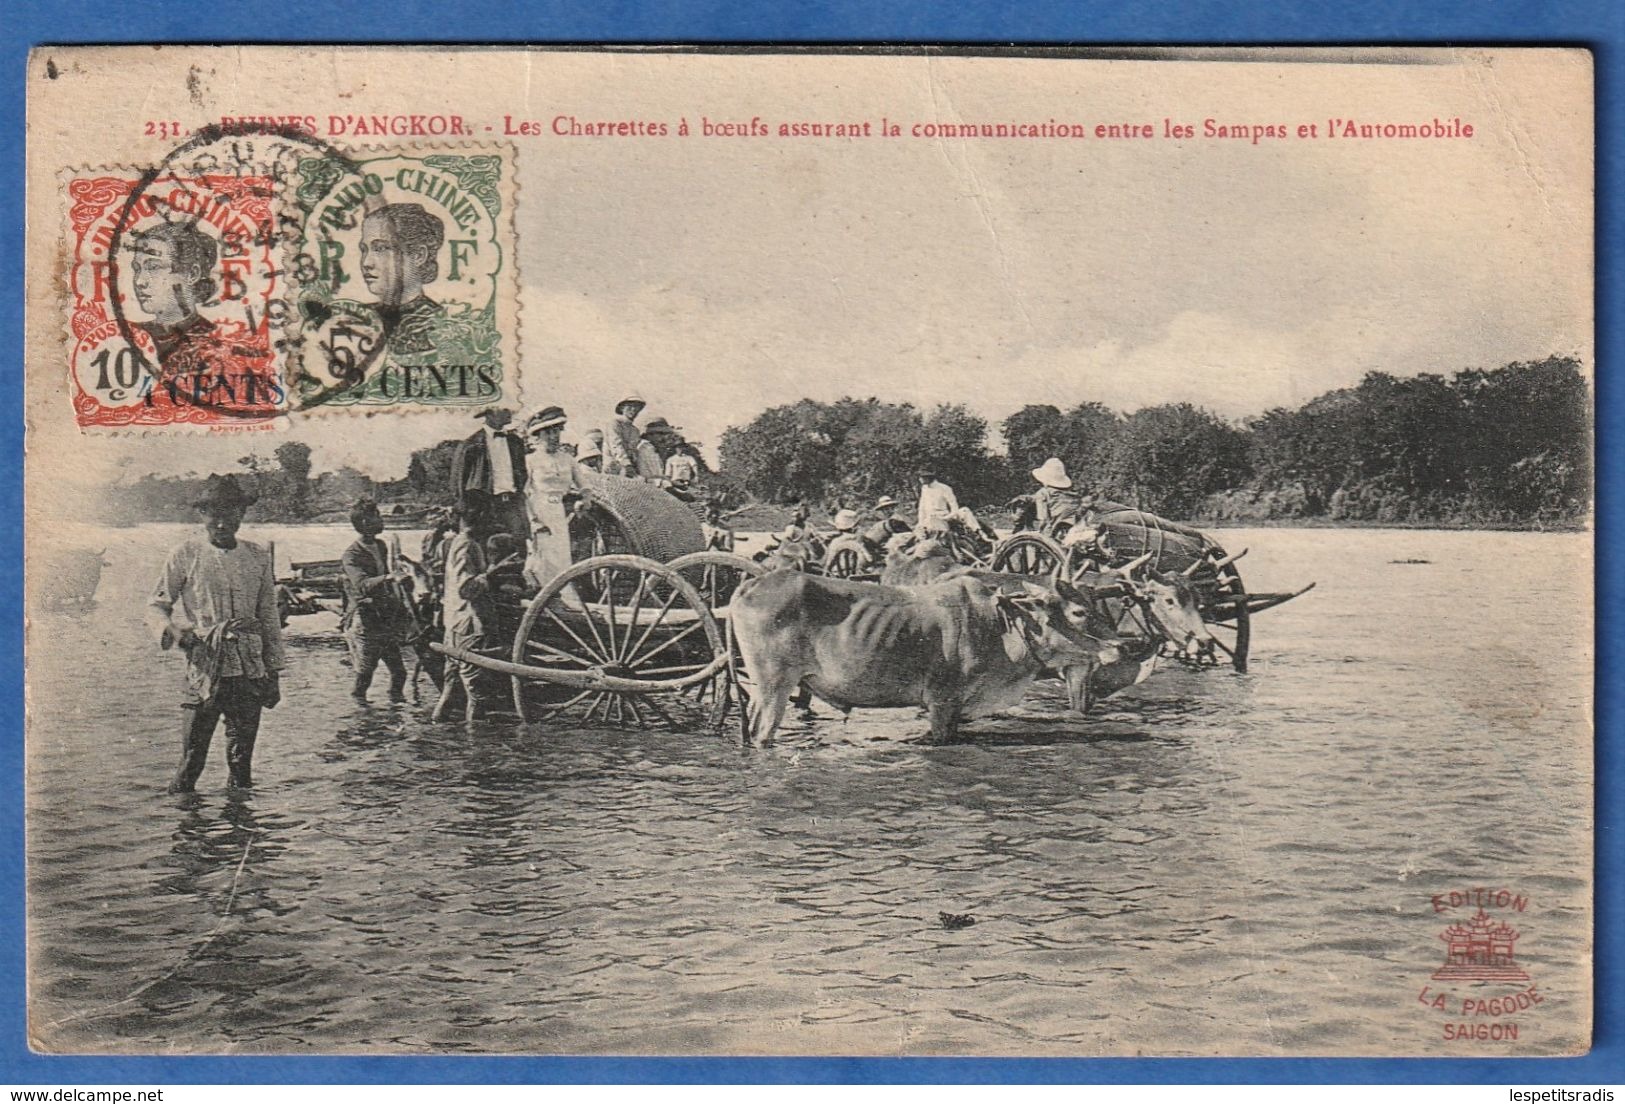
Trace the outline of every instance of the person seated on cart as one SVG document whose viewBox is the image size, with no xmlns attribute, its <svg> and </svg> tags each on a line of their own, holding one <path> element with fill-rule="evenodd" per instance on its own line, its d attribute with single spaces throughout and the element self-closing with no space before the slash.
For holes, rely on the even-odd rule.
<svg viewBox="0 0 1625 1104">
<path fill-rule="evenodd" d="M 826 542 L 810 523 L 810 509 L 805 501 L 798 501 L 793 508 L 789 525 L 777 536 L 781 544 L 789 543 L 804 546 L 811 557 L 821 561 L 826 549 Z"/>
<path fill-rule="evenodd" d="M 1075 488 L 1062 460 L 1057 457 L 1050 457 L 1039 467 L 1032 470 L 1031 474 L 1040 485 L 1038 491 L 1031 496 L 1032 508 L 1031 527 L 1045 533 L 1051 533 L 1060 525 L 1072 526 L 1085 513 L 1086 501 L 1083 495 Z"/>
<path fill-rule="evenodd" d="M 578 465 L 579 461 L 560 445 L 567 418 L 561 406 L 548 406 L 528 419 L 525 430 L 527 461 L 526 503 L 530 522 L 530 547 L 524 566 L 524 577 L 533 589 L 540 589 L 570 566 L 572 561 L 568 517 L 585 495 L 584 482 Z"/>
<path fill-rule="evenodd" d="M 601 472 L 603 468 L 603 433 L 599 430 L 588 430 L 578 449 L 576 461 L 582 468 L 595 472 Z"/>
<path fill-rule="evenodd" d="M 448 649 L 472 653 L 501 650 L 503 642 L 496 635 L 498 616 L 493 580 L 519 560 L 517 552 L 507 562 L 489 563 L 482 542 L 493 530 L 492 505 L 487 495 L 471 490 L 457 509 L 458 530 L 448 546 L 444 584 L 444 641 Z M 442 691 L 431 718 L 437 722 L 451 719 L 459 698 L 464 699 L 463 717 L 469 721 L 484 715 L 492 698 L 486 691 L 483 670 L 474 664 L 449 656 Z"/>
<path fill-rule="evenodd" d="M 875 503 L 875 512 L 879 518 L 862 532 L 862 539 L 874 561 L 883 562 L 887 552 L 894 541 L 912 534 L 913 526 L 906 520 L 896 514 L 898 502 L 892 495 L 884 495 Z"/>
<path fill-rule="evenodd" d="M 629 393 L 616 404 L 614 418 L 604 432 L 603 447 L 603 471 L 608 474 L 632 478 L 640 477 L 639 451 L 643 440 L 643 433 L 635 420 L 647 406 L 646 401 L 638 393 Z"/>
<path fill-rule="evenodd" d="M 841 544 L 856 546 L 861 559 L 860 569 L 883 562 L 883 552 L 878 554 L 859 530 L 860 517 L 856 510 L 849 508 L 841 508 L 835 514 L 832 523 L 835 531 L 829 540 L 828 547 L 832 549 Z"/>
<path fill-rule="evenodd" d="M 667 430 L 668 435 L 677 439 L 672 443 L 672 450 L 665 460 L 663 474 L 667 488 L 674 496 L 687 503 L 694 503 L 701 468 L 699 458 L 693 446 L 680 437 L 678 430 L 674 427 Z M 655 422 L 664 423 L 664 419 L 656 419 Z M 653 421 L 650 428 L 655 428 Z"/>
<path fill-rule="evenodd" d="M 668 443 L 675 430 L 665 418 L 657 417 L 650 420 L 644 428 L 635 456 L 635 472 L 629 473 L 648 482 L 667 487 L 664 462 L 661 457 L 661 446 Z"/>
<path fill-rule="evenodd" d="M 801 570 L 807 563 L 821 563 L 825 552 L 824 544 L 813 530 L 809 522 L 810 512 L 805 502 L 797 502 L 793 508 L 790 521 L 785 528 L 771 535 L 763 549 L 753 557 L 757 562 Z"/>
<path fill-rule="evenodd" d="M 934 470 L 920 471 L 919 478 L 920 487 L 917 520 L 917 528 L 923 536 L 940 536 L 948 531 L 950 517 L 960 508 L 953 488 L 938 479 Z"/>
</svg>

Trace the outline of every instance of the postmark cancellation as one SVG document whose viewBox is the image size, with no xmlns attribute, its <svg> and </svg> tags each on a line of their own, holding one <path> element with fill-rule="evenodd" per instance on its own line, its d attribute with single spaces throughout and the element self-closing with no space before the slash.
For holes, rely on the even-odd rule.
<svg viewBox="0 0 1625 1104">
<path fill-rule="evenodd" d="M 61 174 L 66 203 L 66 348 L 73 414 L 80 430 L 216 427 L 271 422 L 328 408 L 375 411 L 485 406 L 518 398 L 518 286 L 513 231 L 515 188 L 511 153 L 497 145 L 369 150 L 353 155 L 295 137 L 277 142 L 277 154 L 227 158 L 206 147 L 233 139 L 223 134 L 178 150 L 155 167 L 83 168 Z"/>
</svg>

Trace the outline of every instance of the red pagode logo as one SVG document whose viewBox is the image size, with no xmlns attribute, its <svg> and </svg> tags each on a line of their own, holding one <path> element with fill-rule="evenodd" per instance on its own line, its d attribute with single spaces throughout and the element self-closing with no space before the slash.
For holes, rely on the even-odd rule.
<svg viewBox="0 0 1625 1104">
<path fill-rule="evenodd" d="M 1526 981 L 1529 977 L 1513 958 L 1513 946 L 1519 937 L 1519 932 L 1504 922 L 1495 922 L 1481 907 L 1468 923 L 1453 923 L 1439 937 L 1449 946 L 1446 961 L 1431 977 L 1436 980 L 1487 981 Z"/>
</svg>

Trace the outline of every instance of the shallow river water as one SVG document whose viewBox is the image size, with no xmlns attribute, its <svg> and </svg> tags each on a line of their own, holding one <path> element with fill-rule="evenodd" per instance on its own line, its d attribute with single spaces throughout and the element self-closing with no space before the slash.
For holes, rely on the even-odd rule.
<svg viewBox="0 0 1625 1104">
<path fill-rule="evenodd" d="M 264 718 L 251 797 L 227 796 L 221 736 L 195 797 L 163 794 L 178 753 L 182 661 L 155 648 L 139 617 L 166 550 L 191 531 L 158 525 L 81 534 L 83 545 L 108 548 L 97 604 L 83 611 L 36 610 L 29 637 L 28 858 L 31 1024 L 36 1047 L 59 1052 L 350 1052 L 1029 1054 L 1534 1053 L 1583 1049 L 1590 1034 L 1590 536 L 1370 530 L 1225 530 L 1252 590 L 1319 589 L 1254 621 L 1252 672 L 1164 670 L 1079 719 L 1041 690 L 1026 717 L 975 724 L 956 746 L 929 746 L 917 711 L 878 711 L 792 722 L 769 747 L 711 735 L 428 724 L 426 706 L 355 705 L 331 616 L 293 622 L 283 704 Z M 1520 931 L 1515 958 L 1530 983 L 1439 983 L 1446 924 L 1471 919 L 1473 906 L 1435 911 L 1434 894 L 1509 888 L 1525 905 L 1489 908 Z M 253 529 L 244 537 L 277 540 L 279 561 L 336 557 L 351 537 L 340 528 Z M 1542 1002 L 1504 1016 L 1457 1015 L 1463 997 L 1513 995 L 1534 984 Z M 1515 1024 L 1517 1040 L 1446 1039 L 1456 1021 Z"/>
</svg>

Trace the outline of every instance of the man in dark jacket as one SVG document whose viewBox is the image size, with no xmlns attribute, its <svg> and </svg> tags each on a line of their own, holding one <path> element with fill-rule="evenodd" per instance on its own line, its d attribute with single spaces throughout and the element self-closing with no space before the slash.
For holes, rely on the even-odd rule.
<svg viewBox="0 0 1625 1104">
<path fill-rule="evenodd" d="M 522 494 L 527 479 L 526 456 L 523 444 L 517 436 L 506 429 L 514 416 L 508 408 L 496 407 L 483 410 L 476 415 L 484 424 L 481 429 L 460 444 L 454 458 L 452 480 L 458 506 L 465 505 L 470 491 L 484 497 L 484 503 L 495 526 L 525 539 L 530 531 Z"/>
<path fill-rule="evenodd" d="M 353 697 L 364 703 L 378 662 L 382 661 L 390 672 L 390 701 L 404 702 L 407 670 L 399 649 L 412 624 L 411 613 L 401 600 L 408 577 L 403 564 L 392 571 L 384 544 L 377 537 L 385 527 L 379 509 L 371 499 L 362 498 L 351 511 L 351 523 L 359 535 L 341 556 L 346 598 L 345 632 L 354 670 Z"/>
</svg>

